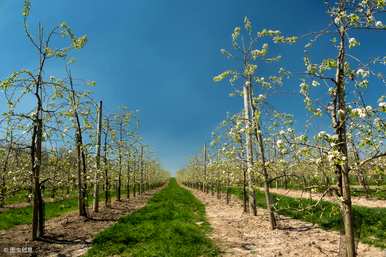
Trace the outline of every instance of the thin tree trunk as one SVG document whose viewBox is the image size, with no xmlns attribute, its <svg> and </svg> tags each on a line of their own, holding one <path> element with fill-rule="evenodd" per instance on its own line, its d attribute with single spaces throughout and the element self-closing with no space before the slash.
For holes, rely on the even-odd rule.
<svg viewBox="0 0 386 257">
<path fill-rule="evenodd" d="M 218 171 L 217 176 L 217 199 L 221 199 L 221 184 L 220 175 L 220 171 Z"/>
<path fill-rule="evenodd" d="M 203 166 L 204 170 L 204 192 L 208 193 L 209 192 L 208 187 L 207 169 L 207 147 L 205 143 L 204 145 L 204 154 L 203 152 L 204 158 L 204 162 Z"/>
<path fill-rule="evenodd" d="M 130 182 L 131 172 L 131 155 L 129 151 L 128 155 L 127 168 L 127 199 L 130 199 L 130 186 L 131 180 Z"/>
<path fill-rule="evenodd" d="M 141 149 L 140 162 L 140 183 L 139 194 L 141 195 L 143 194 L 144 178 L 144 149 L 143 145 L 141 145 Z"/>
<path fill-rule="evenodd" d="M 98 114 L 97 121 L 98 119 L 97 132 L 97 136 L 96 141 L 97 139 L 96 150 L 96 168 L 94 176 L 94 192 L 93 209 L 94 213 L 99 211 L 99 183 L 100 163 L 101 142 L 102 124 L 102 115 L 103 115 L 102 111 L 103 105 L 102 101 L 100 101 L 98 109 Z"/>
<path fill-rule="evenodd" d="M 44 233 L 44 223 L 43 202 L 41 194 L 40 174 L 42 159 L 42 150 L 43 128 L 43 113 L 42 92 L 42 88 L 43 80 L 42 78 L 43 70 L 46 58 L 46 54 L 44 53 L 40 55 L 40 62 L 39 71 L 35 88 L 36 108 L 36 112 L 33 125 L 31 148 L 30 156 L 31 160 L 31 165 L 33 182 L 32 184 L 33 204 L 32 227 L 32 239 L 35 240 L 39 239 Z M 40 47 L 42 48 L 42 39 L 43 29 L 39 24 Z"/>
<path fill-rule="evenodd" d="M 133 197 L 136 197 L 137 191 L 136 177 L 136 173 L 134 170 L 133 175 Z"/>
<path fill-rule="evenodd" d="M 249 212 L 248 203 L 248 195 L 247 191 L 246 174 L 246 168 L 244 164 L 243 166 L 243 197 L 243 207 L 244 213 L 248 213 Z"/>
<path fill-rule="evenodd" d="M 228 171 L 227 175 L 227 179 L 226 192 L 226 204 L 229 204 L 230 202 L 230 174 Z"/>
<path fill-rule="evenodd" d="M 32 189 L 33 193 L 33 206 L 32 229 L 32 239 L 35 240 L 39 239 L 44 233 L 43 203 L 42 202 L 41 192 L 40 177 L 40 173 L 42 158 L 42 144 L 43 124 L 41 94 L 41 88 L 42 80 L 40 74 L 38 77 L 38 83 L 36 86 L 35 95 L 37 99 L 36 117 L 34 121 L 33 131 L 32 135 L 31 154 L 31 162 L 33 181 L 33 185 Z"/>
<path fill-rule="evenodd" d="M 264 188 L 266 204 L 270 222 L 270 226 L 271 230 L 276 229 L 277 226 L 275 216 L 272 207 L 272 197 L 270 193 L 270 186 L 269 177 L 266 165 L 265 155 L 264 148 L 264 143 L 262 134 L 259 120 L 256 120 L 257 129 L 256 137 L 257 135 L 258 140 L 257 140 L 259 145 L 261 162 L 262 164 L 262 168 L 264 180 Z"/>
<path fill-rule="evenodd" d="M 251 90 L 250 89 L 251 85 L 250 81 L 246 81 L 243 88 L 244 108 L 245 130 L 246 141 L 245 142 L 246 159 L 247 163 L 246 172 L 246 176 L 248 192 L 248 197 L 249 209 L 253 211 L 254 205 L 252 196 L 253 194 L 253 185 L 252 181 L 253 165 L 253 157 L 252 134 L 252 121 L 250 100 L 250 94 Z"/>
<path fill-rule="evenodd" d="M 86 202 L 86 166 L 85 155 L 83 147 L 82 131 L 79 117 L 78 113 L 77 108 L 76 94 L 73 85 L 72 76 L 70 70 L 68 70 L 68 74 L 70 82 L 72 103 L 75 129 L 76 129 L 76 136 L 75 134 L 76 142 L 77 158 L 78 192 L 78 198 L 79 216 L 83 217 L 87 217 Z"/>
<path fill-rule="evenodd" d="M 119 165 L 118 178 L 116 186 L 117 194 L 117 201 L 121 201 L 121 185 L 122 167 L 122 155 L 123 137 L 123 122 L 121 119 L 120 124 L 120 134 L 119 149 L 118 147 L 119 153 L 119 157 L 118 155 L 119 161 Z"/>
<path fill-rule="evenodd" d="M 104 181 L 105 199 L 105 207 L 110 209 L 111 205 L 110 188 L 110 184 L 108 170 L 108 152 L 107 147 L 108 139 L 109 121 L 107 118 L 106 125 L 106 131 L 104 139 Z"/>
<path fill-rule="evenodd" d="M 337 65 L 335 81 L 336 85 L 335 106 L 334 110 L 335 122 L 334 127 L 338 140 L 337 149 L 343 158 L 346 158 L 340 163 L 336 163 L 335 168 L 337 176 L 338 185 L 342 199 L 340 203 L 341 211 L 343 216 L 345 239 L 346 257 L 355 257 L 356 253 L 353 222 L 352 211 L 351 194 L 349 180 L 349 174 L 348 155 L 347 146 L 346 123 L 346 119 L 345 117 L 346 113 L 345 90 L 344 76 L 345 54 L 345 40 L 346 34 L 345 29 L 342 24 L 339 29 L 339 40 L 340 38 L 339 53 L 337 59 Z M 345 11 L 345 0 L 340 0 L 340 10 Z"/>
</svg>

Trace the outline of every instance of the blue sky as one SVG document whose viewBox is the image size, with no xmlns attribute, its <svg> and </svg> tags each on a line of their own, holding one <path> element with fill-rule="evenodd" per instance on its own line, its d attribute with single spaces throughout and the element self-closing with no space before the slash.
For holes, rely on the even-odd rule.
<svg viewBox="0 0 386 257">
<path fill-rule="evenodd" d="M 33 24 L 38 20 L 47 27 L 66 21 L 78 35 L 87 33 L 89 41 L 85 49 L 75 55 L 77 62 L 73 68 L 74 77 L 97 81 L 95 96 L 104 100 L 107 111 L 114 111 L 118 105 L 127 105 L 131 110 L 139 109 L 142 127 L 141 134 L 159 158 L 163 166 L 172 172 L 182 167 L 187 159 L 198 151 L 206 141 L 210 140 L 210 133 L 225 116 L 225 112 L 237 112 L 241 106 L 241 99 L 227 96 L 231 89 L 226 84 L 216 85 L 212 82 L 212 77 L 230 65 L 219 53 L 219 48 L 230 48 L 230 34 L 236 25 L 240 25 L 244 16 L 249 16 L 257 30 L 264 28 L 278 28 L 286 34 L 299 35 L 322 28 L 328 21 L 322 1 L 314 0 L 241 0 L 117 0 L 113 1 L 95 0 L 33 0 L 31 15 Z M 21 10 L 23 1 L 7 0 L 0 0 L 0 80 L 13 71 L 26 67 L 34 67 L 36 57 L 23 32 Z M 305 112 L 303 108 L 303 99 L 295 93 L 275 97 L 271 103 L 279 109 L 297 115 L 297 124 L 301 124 L 305 119 Z M 278 47 L 278 52 L 283 54 L 285 65 L 296 71 L 303 71 L 303 42 L 298 45 L 286 49 Z M 386 42 L 386 35 L 371 33 L 363 38 L 362 44 L 371 46 L 366 54 L 384 54 L 384 47 L 381 42 Z M 298 78 L 294 78 L 286 86 L 290 92 L 298 92 Z M 57 74 L 62 72 L 62 66 L 53 65 L 48 69 Z M 379 88 L 369 94 L 380 95 Z M 326 49 L 321 48 L 321 54 Z"/>
</svg>

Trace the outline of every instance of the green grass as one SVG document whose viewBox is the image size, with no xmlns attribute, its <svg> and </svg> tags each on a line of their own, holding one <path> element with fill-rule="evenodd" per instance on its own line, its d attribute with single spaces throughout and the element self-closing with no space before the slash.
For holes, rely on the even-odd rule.
<svg viewBox="0 0 386 257">
<path fill-rule="evenodd" d="M 18 203 L 27 202 L 27 197 L 29 193 L 25 190 L 24 190 L 17 192 L 5 198 L 5 205 L 8 205 Z"/>
<path fill-rule="evenodd" d="M 116 255 L 120 256 L 157 257 L 180 257 L 209 256 L 217 256 L 218 252 L 212 241 L 205 236 L 210 228 L 205 218 L 205 206 L 188 191 L 178 186 L 175 179 L 171 179 L 169 185 L 153 197 L 144 208 L 137 211 L 132 214 L 122 218 L 116 224 L 102 232 L 97 236 L 93 242 L 92 248 L 87 252 L 86 256 L 111 256 Z"/>
<path fill-rule="evenodd" d="M 13 204 L 22 203 L 28 203 L 27 199 L 30 192 L 26 190 L 21 190 L 17 192 L 10 195 L 5 198 L 5 206 Z M 61 190 L 57 190 L 57 192 L 55 195 L 55 201 L 62 200 L 67 197 L 67 195 L 64 190 L 59 189 Z M 51 199 L 52 194 L 50 190 L 45 190 L 42 194 L 45 199 Z M 76 197 L 77 193 L 78 192 L 74 190 L 70 192 L 69 197 Z"/>
<path fill-rule="evenodd" d="M 32 205 L 27 207 L 19 208 L 15 208 L 9 209 L 1 213 L 0 214 L 0 230 L 3 230 L 11 228 L 17 225 L 24 224 L 31 224 L 32 218 Z M 70 199 L 56 202 L 46 203 L 45 208 L 46 219 L 48 219 L 59 216 L 64 213 L 78 209 L 78 204 L 77 199 Z"/>
<path fill-rule="evenodd" d="M 321 201 L 319 205 L 311 209 L 309 207 L 315 204 L 315 200 L 295 198 L 274 194 L 273 193 L 277 213 L 293 218 L 320 225 L 323 229 L 340 230 L 342 225 L 339 208 L 337 204 L 326 201 Z M 386 247 L 386 208 L 369 208 L 357 206 L 353 206 L 353 212 L 356 235 L 360 235 L 360 241 L 385 249 Z M 262 208 L 266 208 L 265 198 L 264 193 L 259 191 L 256 198 L 257 206 Z M 232 189 L 232 193 L 241 198 L 242 198 L 242 189 Z"/>
<path fill-rule="evenodd" d="M 383 200 L 386 200 L 386 187 L 384 186 L 385 187 L 370 188 L 369 193 L 369 197 L 371 198 Z M 365 191 L 361 188 L 352 188 L 352 192 L 351 190 L 352 196 L 359 196 L 363 197 L 367 195 L 366 194 Z"/>
<path fill-rule="evenodd" d="M 0 213 L 0 230 L 4 230 L 9 229 L 17 225 L 26 224 L 32 224 L 32 206 L 28 206 L 21 208 L 11 208 L 4 211 Z M 77 197 L 71 197 L 73 198 L 53 202 L 45 203 L 45 216 L 46 220 L 63 215 L 64 214 L 78 209 L 78 201 Z M 90 196 L 88 199 L 89 207 L 93 198 Z M 111 197 L 114 198 L 115 196 L 115 192 L 111 192 Z M 103 193 L 101 193 L 100 198 L 101 200 L 104 199 Z"/>
</svg>

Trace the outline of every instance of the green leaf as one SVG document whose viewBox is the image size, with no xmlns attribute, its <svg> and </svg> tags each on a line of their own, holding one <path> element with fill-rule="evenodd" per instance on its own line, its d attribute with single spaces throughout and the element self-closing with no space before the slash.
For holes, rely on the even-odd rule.
<svg viewBox="0 0 386 257">
<path fill-rule="evenodd" d="M 24 0 L 24 4 L 22 14 L 24 17 L 28 17 L 30 13 L 31 4 L 30 0 Z"/>
<path fill-rule="evenodd" d="M 94 87 L 96 86 L 96 81 L 88 81 L 87 84 L 87 86 Z"/>
<path fill-rule="evenodd" d="M 244 26 L 247 31 L 250 32 L 252 31 L 252 24 L 250 20 L 249 20 L 247 16 L 245 16 L 244 21 Z"/>
<path fill-rule="evenodd" d="M 84 35 L 78 38 L 73 39 L 73 40 L 72 44 L 74 48 L 79 49 L 83 48 L 84 46 L 87 42 L 87 35 Z"/>
<path fill-rule="evenodd" d="M 220 74 L 214 77 L 213 80 L 215 82 L 219 82 L 223 80 L 228 77 L 231 73 L 230 71 L 225 71 Z"/>
</svg>

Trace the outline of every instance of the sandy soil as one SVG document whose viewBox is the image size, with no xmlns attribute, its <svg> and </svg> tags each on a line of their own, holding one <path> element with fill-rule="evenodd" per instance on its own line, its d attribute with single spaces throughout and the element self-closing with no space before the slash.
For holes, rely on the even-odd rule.
<svg viewBox="0 0 386 257">
<path fill-rule="evenodd" d="M 224 200 L 219 200 L 214 197 L 198 191 L 192 191 L 196 197 L 202 201 L 206 206 L 206 213 L 213 230 L 210 236 L 220 248 L 224 257 L 277 257 L 281 256 L 290 257 L 300 256 L 309 257 L 334 257 L 338 255 L 339 237 L 338 233 L 329 231 L 325 231 L 311 224 L 281 216 L 279 223 L 280 229 L 270 231 L 267 215 L 265 215 L 265 210 L 259 209 L 256 217 L 243 214 L 241 202 L 237 199 L 233 199 L 229 206 L 224 203 Z M 385 253 L 380 249 L 359 243 L 359 257 L 386 257 Z"/>
<path fill-rule="evenodd" d="M 51 219 L 46 222 L 46 234 L 42 241 L 32 242 L 30 238 L 31 232 L 31 225 L 20 225 L 5 231 L 0 231 L 0 248 L 9 247 L 15 247 L 32 246 L 34 254 L 4 254 L 2 249 L 0 249 L 0 256 L 6 256 L 10 257 L 21 256 L 37 256 L 42 257 L 48 256 L 53 257 L 80 256 L 84 254 L 90 246 L 93 239 L 97 233 L 115 223 L 119 218 L 145 206 L 147 202 L 155 192 L 160 191 L 160 188 L 145 193 L 141 196 L 129 200 L 125 199 L 120 202 L 113 201 L 111 210 L 102 207 L 99 213 L 91 213 L 91 218 L 87 220 L 82 219 L 77 216 L 77 212 L 73 212 L 57 218 Z"/>
<path fill-rule="evenodd" d="M 298 190 L 280 189 L 271 188 L 270 190 L 272 193 L 276 193 L 282 195 L 298 198 L 305 198 L 318 199 L 322 196 L 320 193 L 316 193 L 312 192 L 313 193 Z M 367 207 L 372 208 L 386 208 L 386 200 L 372 199 L 368 199 L 364 197 L 352 197 L 352 203 L 355 205 Z M 337 202 L 337 201 L 336 197 L 332 196 L 325 196 L 323 199 L 327 201 Z M 259 189 L 262 191 L 265 189 L 261 188 Z"/>
</svg>

